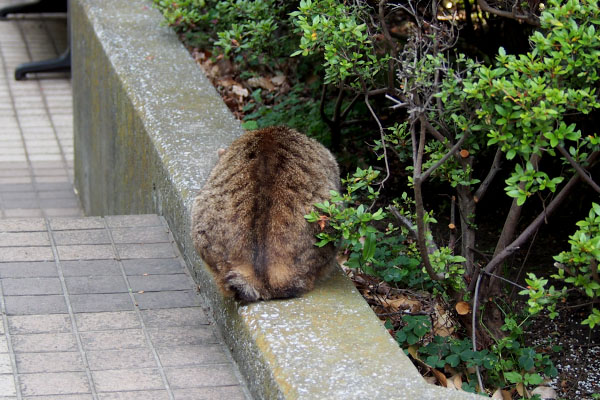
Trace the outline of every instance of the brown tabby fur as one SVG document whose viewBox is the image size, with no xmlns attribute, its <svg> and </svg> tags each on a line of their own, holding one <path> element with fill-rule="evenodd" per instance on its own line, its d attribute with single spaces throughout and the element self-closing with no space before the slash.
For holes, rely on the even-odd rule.
<svg viewBox="0 0 600 400">
<path fill-rule="evenodd" d="M 204 260 L 216 274 L 217 281 L 225 293 L 243 301 L 295 297 L 312 289 L 315 281 L 333 262 L 337 249 L 331 244 L 321 248 L 315 246 L 315 234 L 321 230 L 318 224 L 306 222 L 304 215 L 310 212 L 314 203 L 329 199 L 331 190 L 340 190 L 339 168 L 331 153 L 319 143 L 294 130 L 284 127 L 272 127 L 246 133 L 235 141 L 220 157 L 206 184 L 194 200 L 192 234 L 195 245 Z"/>
</svg>

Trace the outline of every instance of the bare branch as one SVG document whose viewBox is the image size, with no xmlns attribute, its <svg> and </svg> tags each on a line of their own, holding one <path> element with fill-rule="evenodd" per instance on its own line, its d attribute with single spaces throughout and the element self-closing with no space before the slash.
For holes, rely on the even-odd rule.
<svg viewBox="0 0 600 400">
<path fill-rule="evenodd" d="M 502 17 L 516 20 L 521 22 L 525 22 L 531 25 L 536 26 L 540 26 L 539 19 L 535 15 L 531 14 L 517 14 L 515 8 L 511 11 L 506 11 L 500 10 L 489 5 L 486 0 L 478 0 L 477 2 L 482 11 L 495 15 Z"/>
<path fill-rule="evenodd" d="M 591 178 L 590 173 L 583 169 L 583 167 L 575 160 L 571 156 L 566 149 L 562 146 L 558 144 L 557 148 L 562 155 L 564 156 L 577 172 L 583 180 L 591 186 L 596 192 L 600 193 L 600 186 Z"/>
<path fill-rule="evenodd" d="M 385 140 L 385 135 L 383 127 L 380 121 L 369 102 L 369 95 L 370 94 L 366 93 L 364 99 L 365 103 L 371 114 L 375 120 L 379 128 L 381 141 L 381 146 L 383 150 L 384 159 L 386 170 L 386 176 L 379 184 L 382 186 L 389 178 L 391 174 L 387 154 L 387 148 Z"/>
<path fill-rule="evenodd" d="M 492 165 L 487 175 L 484 180 L 474 194 L 474 198 L 477 203 L 482 199 L 491 183 L 499 171 L 503 153 L 500 148 L 498 148 L 495 155 Z"/>
<path fill-rule="evenodd" d="M 433 165 L 427 169 L 427 171 L 422 174 L 421 177 L 422 180 L 426 180 L 431 174 L 451 157 L 456 154 L 456 153 L 460 148 L 467 137 L 467 133 L 465 133 L 455 145 L 439 160 Z"/>
</svg>

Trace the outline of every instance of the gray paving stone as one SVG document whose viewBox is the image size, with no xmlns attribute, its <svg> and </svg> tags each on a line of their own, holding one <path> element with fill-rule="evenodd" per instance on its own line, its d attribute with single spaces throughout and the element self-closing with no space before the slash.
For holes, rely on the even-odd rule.
<svg viewBox="0 0 600 400">
<path fill-rule="evenodd" d="M 4 278 L 1 282 L 4 295 L 9 296 L 13 295 L 17 296 L 26 295 L 44 295 L 61 294 L 63 293 L 61 283 L 58 278 Z"/>
<path fill-rule="evenodd" d="M 73 191 L 73 187 L 71 183 L 67 182 L 65 183 L 36 183 L 34 188 L 38 191 L 44 191 L 69 190 Z"/>
<path fill-rule="evenodd" d="M 129 294 L 123 293 L 115 293 L 111 294 L 92 294 L 70 295 L 70 301 L 72 306 L 73 312 L 78 313 L 94 312 L 117 311 L 124 311 L 133 310 L 134 308 Z"/>
<path fill-rule="evenodd" d="M 176 257 L 173 247 L 170 243 L 146 243 L 142 244 L 116 244 L 116 248 L 121 259 L 144 259 L 151 258 L 149 259 L 164 258 L 172 258 Z"/>
<path fill-rule="evenodd" d="M 103 393 L 99 393 L 98 396 L 99 400 L 168 400 L 169 398 L 168 392 L 165 390 L 153 390 L 151 391 L 133 391 L 123 392 Z"/>
<path fill-rule="evenodd" d="M 31 184 L 0 184 L 0 192 L 14 192 L 33 191 L 35 187 Z"/>
<path fill-rule="evenodd" d="M 156 310 L 146 310 L 142 311 L 142 317 L 147 327 L 162 327 L 185 326 L 194 326 L 209 325 L 209 320 L 203 309 L 199 307 L 189 307 L 187 308 L 179 308 Z"/>
<path fill-rule="evenodd" d="M 123 260 L 122 263 L 125 271 L 127 275 L 161 274 L 181 273 L 183 271 L 183 267 L 181 264 L 180 259 L 176 258 L 172 258 L 168 259 L 145 259 L 141 260 L 137 259 L 127 260 Z"/>
<path fill-rule="evenodd" d="M 83 346 L 85 351 L 104 350 L 116 350 L 132 348 L 145 348 L 147 344 L 143 331 L 140 329 L 126 329 L 122 330 L 116 330 L 92 332 L 81 332 L 80 335 Z"/>
<path fill-rule="evenodd" d="M 169 243 L 170 239 L 167 228 L 161 226 L 154 227 L 132 228 L 114 228 L 110 230 L 115 243 Z"/>
<path fill-rule="evenodd" d="M 114 370 L 92 371 L 92 377 L 98 392 L 132 391 L 139 390 L 145 390 L 162 389 L 164 386 L 162 379 L 157 369 L 142 369 L 132 370 L 127 369 L 123 370 Z"/>
<path fill-rule="evenodd" d="M 3 200 L 2 204 L 5 209 L 39 209 L 40 205 L 38 199 L 34 197 L 35 198 L 19 198 Z"/>
<path fill-rule="evenodd" d="M 158 226 L 163 226 L 161 219 L 157 215 L 151 214 L 146 215 L 139 215 L 117 216 L 106 216 L 105 218 L 107 223 L 110 228 L 137 227 Z"/>
<path fill-rule="evenodd" d="M 13 335 L 11 338 L 13 347 L 15 353 L 34 352 L 62 352 L 77 351 L 78 349 L 75 337 L 72 333 L 46 333 L 44 334 Z"/>
<path fill-rule="evenodd" d="M 133 291 L 157 291 L 180 290 L 188 290 L 193 288 L 193 284 L 190 278 L 184 274 L 171 274 L 169 275 L 141 275 L 128 277 L 128 279 L 130 286 Z"/>
<path fill-rule="evenodd" d="M 6 311 L 7 315 L 22 315 L 45 314 L 57 314 L 66 313 L 68 310 L 63 295 L 45 295 L 41 296 L 5 296 Z"/>
<path fill-rule="evenodd" d="M 184 388 L 194 388 L 218 386 L 238 385 L 238 381 L 234 374 L 230 365 L 222 364 L 215 364 L 208 366 L 199 366 L 179 368 L 165 368 L 165 373 L 170 384 L 173 389 Z"/>
<path fill-rule="evenodd" d="M 42 231 L 46 231 L 46 224 L 44 219 L 40 218 L 36 218 L 32 219 L 4 219 L 0 220 L 0 232 L 23 232 Z"/>
<path fill-rule="evenodd" d="M 49 219 L 50 226 L 53 231 L 66 230 L 98 229 L 104 229 L 104 223 L 101 217 L 86 217 L 84 218 L 53 218 Z"/>
<path fill-rule="evenodd" d="M 50 244 L 49 238 L 47 232 L 0 232 L 0 247 L 5 246 L 49 246 Z M 6 203 L 4 203 L 4 204 L 6 208 Z"/>
<path fill-rule="evenodd" d="M 0 353 L 8 353 L 8 347 L 7 340 L 5 336 L 0 336 Z"/>
<path fill-rule="evenodd" d="M 95 276 L 93 277 L 69 277 L 65 278 L 66 284 L 69 294 L 82 294 L 105 293 L 128 293 L 128 288 L 122 276 Z"/>
<path fill-rule="evenodd" d="M 47 396 L 43 396 L 23 397 L 23 400 L 92 400 L 94 399 L 91 393 L 87 394 L 74 394 L 64 395 L 66 394 L 56 396 L 52 395 Z"/>
<path fill-rule="evenodd" d="M 0 263 L 0 278 L 4 279 L 7 278 L 17 278 L 40 277 L 57 277 L 58 273 L 56 265 L 54 261 L 49 262 L 22 262 Z"/>
<path fill-rule="evenodd" d="M 0 374 L 0 396 L 5 396 L 7 397 L 12 396 L 16 396 L 16 389 L 13 374 Z"/>
<path fill-rule="evenodd" d="M 62 261 L 61 264 L 64 276 L 66 277 L 79 276 L 106 276 L 115 275 L 122 276 L 121 270 L 115 260 L 80 260 L 78 261 Z"/>
<path fill-rule="evenodd" d="M 200 388 L 182 389 L 173 390 L 175 400 L 213 400 L 217 399 L 236 400 L 243 400 L 247 399 L 240 386 L 223 386 L 219 387 Z"/>
<path fill-rule="evenodd" d="M 57 245 L 65 245 L 88 244 L 109 244 L 111 243 L 106 230 L 102 229 L 90 229 L 88 230 L 66 230 L 53 232 L 53 235 Z"/>
<path fill-rule="evenodd" d="M 0 262 L 38 261 L 47 261 L 54 260 L 54 256 L 51 247 L 27 247 L 9 247 L 3 248 L 0 252 Z"/>
<path fill-rule="evenodd" d="M 226 364 L 230 362 L 221 345 L 217 344 L 207 344 L 205 345 L 191 345 L 172 347 L 157 347 L 156 350 L 163 366 L 168 367 L 195 366 L 217 363 Z"/>
<path fill-rule="evenodd" d="M 75 195 L 74 194 L 72 190 L 58 190 L 54 191 L 41 191 L 37 193 L 39 199 L 52 199 L 56 198 L 61 199 L 67 199 L 71 198 Z"/>
<path fill-rule="evenodd" d="M 198 345 L 219 343 L 213 332 L 212 328 L 209 326 L 193 327 L 195 326 L 185 326 L 183 327 L 148 328 L 147 330 L 155 347 L 175 346 L 186 345 Z"/>
<path fill-rule="evenodd" d="M 50 333 L 61 333 L 71 332 L 72 327 L 70 318 L 68 314 L 50 314 L 46 315 L 28 315 L 8 316 L 8 323 L 10 334 Z"/>
<path fill-rule="evenodd" d="M 194 291 L 172 291 L 154 292 L 134 293 L 134 295 L 136 302 L 140 309 L 162 309 L 169 308 L 192 307 L 200 306 L 200 302 Z"/>
<path fill-rule="evenodd" d="M 115 257 L 112 246 L 108 245 L 65 245 L 57 247 L 60 260 L 87 260 L 110 259 L 114 259 Z"/>
<path fill-rule="evenodd" d="M 156 368 L 156 361 L 151 351 L 147 348 L 132 348 L 130 349 L 92 351 L 87 351 L 86 355 L 89 367 L 92 370 L 125 369 L 150 368 Z"/>
<path fill-rule="evenodd" d="M 85 367 L 82 360 L 81 354 L 78 352 L 48 352 L 44 353 L 24 353 L 16 354 L 17 369 L 21 374 L 26 373 L 64 372 L 84 371 Z"/>
<path fill-rule="evenodd" d="M 19 376 L 22 394 L 26 396 L 43 395 L 56 395 L 69 394 L 86 393 L 91 392 L 85 372 L 60 372 L 58 373 L 46 373 L 24 374 Z"/>
<path fill-rule="evenodd" d="M 55 209 L 70 208 L 79 209 L 80 205 L 78 199 L 74 195 L 70 198 L 54 198 L 40 199 L 39 202 L 41 208 L 57 208 Z M 72 185 L 68 181 L 67 182 L 68 185 Z"/>
<path fill-rule="evenodd" d="M 136 313 L 133 311 L 124 311 L 120 312 L 85 313 L 76 314 L 75 317 L 77 326 L 80 332 L 87 331 L 114 330 L 118 330 L 136 328 L 141 328 L 141 324 Z"/>
<path fill-rule="evenodd" d="M 0 374 L 12 374 L 12 365 L 11 361 L 10 354 L 6 353 L 0 353 Z"/>
<path fill-rule="evenodd" d="M 43 217 L 43 213 L 41 209 L 16 208 L 11 209 L 7 207 L 4 212 L 5 217 L 10 219 L 15 218 L 30 218 Z"/>
</svg>

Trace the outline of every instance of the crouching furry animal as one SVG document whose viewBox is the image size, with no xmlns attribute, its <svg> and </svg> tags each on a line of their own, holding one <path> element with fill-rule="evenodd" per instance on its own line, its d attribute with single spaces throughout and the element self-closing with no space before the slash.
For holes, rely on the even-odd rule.
<svg viewBox="0 0 600 400">
<path fill-rule="evenodd" d="M 194 243 L 201 256 L 215 274 L 218 284 L 225 293 L 245 302 L 298 296 L 312 289 L 315 281 L 334 263 L 336 248 L 331 244 L 321 247 L 315 246 L 316 235 L 321 229 L 318 224 L 306 222 L 304 215 L 310 212 L 314 204 L 330 198 L 330 190 L 340 191 L 339 169 L 333 156 L 323 145 L 288 127 L 271 127 L 246 133 L 236 140 L 222 153 L 207 182 L 194 201 L 192 231 Z"/>
</svg>

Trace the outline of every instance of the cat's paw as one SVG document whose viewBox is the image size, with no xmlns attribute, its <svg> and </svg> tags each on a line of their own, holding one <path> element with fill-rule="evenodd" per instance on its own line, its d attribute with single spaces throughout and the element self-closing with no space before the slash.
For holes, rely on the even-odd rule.
<svg viewBox="0 0 600 400">
<path fill-rule="evenodd" d="M 240 301 L 247 302 L 252 302 L 256 301 L 260 299 L 260 293 L 252 286 L 248 282 L 241 274 L 235 271 L 229 271 L 225 276 L 224 280 L 224 284 L 228 290 L 234 293 L 235 298 Z"/>
</svg>

